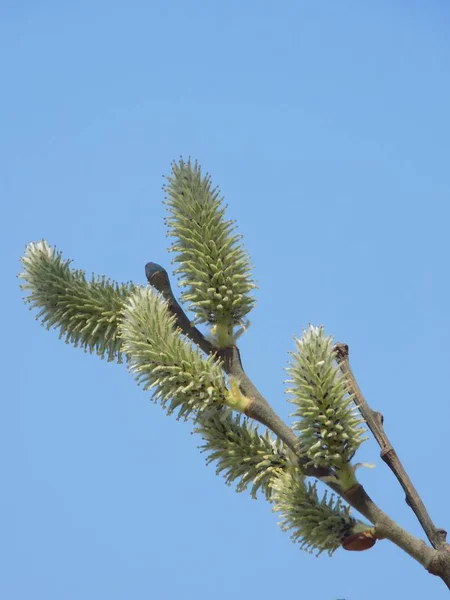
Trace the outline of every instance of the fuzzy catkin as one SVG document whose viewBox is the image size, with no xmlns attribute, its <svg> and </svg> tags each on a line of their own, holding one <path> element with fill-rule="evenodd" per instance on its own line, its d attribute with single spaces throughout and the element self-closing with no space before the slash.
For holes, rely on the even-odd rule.
<svg viewBox="0 0 450 600">
<path fill-rule="evenodd" d="M 198 323 L 208 323 L 226 328 L 231 335 L 233 327 L 241 325 L 243 320 L 254 305 L 254 299 L 251 294 L 251 290 L 256 287 L 251 278 L 249 258 L 240 242 L 241 236 L 236 233 L 234 221 L 225 220 L 225 209 L 217 188 L 212 188 L 210 176 L 202 176 L 199 165 L 180 159 L 179 163 L 173 163 L 171 173 L 164 188 L 167 195 L 165 202 L 169 212 L 166 222 L 168 229 L 168 234 L 173 240 L 170 251 L 175 253 L 174 262 L 178 265 L 175 272 L 180 278 L 179 285 L 185 288 L 182 298 L 194 313 Z"/>
</svg>

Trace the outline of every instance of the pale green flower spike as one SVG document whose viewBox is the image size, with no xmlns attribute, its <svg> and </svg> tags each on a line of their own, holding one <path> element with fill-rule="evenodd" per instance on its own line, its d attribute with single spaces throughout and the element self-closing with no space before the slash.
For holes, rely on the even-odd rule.
<svg viewBox="0 0 450 600">
<path fill-rule="evenodd" d="M 130 295 L 123 312 L 123 320 L 119 329 L 123 344 L 123 350 L 127 357 L 130 370 L 139 384 L 145 389 L 154 389 L 154 401 L 160 401 L 170 415 L 178 409 L 178 417 L 188 418 L 193 411 L 201 411 L 213 403 L 225 404 L 228 392 L 220 365 L 211 356 L 204 358 L 198 349 L 183 337 L 175 327 L 175 317 L 168 312 L 167 304 L 159 293 L 150 288 L 138 288 Z"/>
<path fill-rule="evenodd" d="M 245 317 L 256 303 L 250 292 L 256 287 L 251 278 L 249 257 L 240 243 L 241 236 L 235 233 L 235 222 L 224 219 L 225 211 L 219 190 L 212 187 L 210 176 L 202 176 L 199 164 L 192 165 L 190 159 L 186 164 L 181 158 L 179 163 L 173 163 L 172 172 L 164 189 L 167 195 L 165 203 L 168 208 L 170 215 L 166 220 L 169 236 L 175 238 L 169 250 L 176 253 L 174 260 L 179 265 L 175 271 L 180 277 L 179 285 L 186 288 L 182 295 L 182 300 L 189 303 L 189 309 L 195 313 L 195 322 L 212 324 L 214 343 L 219 347 L 230 345 L 235 341 L 234 327 L 246 328 Z"/>
<path fill-rule="evenodd" d="M 75 346 L 81 346 L 87 351 L 96 353 L 103 358 L 107 357 L 108 361 L 117 360 L 121 362 L 121 344 L 118 334 L 118 324 L 125 299 L 135 287 L 131 284 L 120 285 L 105 278 L 93 277 L 88 281 L 83 271 L 70 269 L 70 260 L 63 260 L 61 253 L 44 241 L 29 244 L 21 260 L 24 270 L 18 277 L 25 281 L 20 288 L 30 293 L 25 299 L 31 309 L 35 308 L 39 309 L 36 319 L 48 329 L 55 328 L 60 329 L 60 338 L 65 338 L 66 343 L 71 343 Z"/>
<path fill-rule="evenodd" d="M 348 464 L 361 443 L 365 440 L 362 436 L 366 430 L 359 426 L 365 421 L 356 414 L 357 410 L 353 403 L 353 399 L 348 393 L 346 383 L 338 368 L 333 350 L 333 341 L 331 337 L 325 337 L 323 327 L 311 327 L 303 333 L 302 339 L 296 340 L 297 352 L 291 353 L 292 361 L 288 369 L 290 378 L 287 382 L 293 385 L 288 391 L 292 396 L 290 401 L 297 406 L 293 415 L 302 419 L 293 424 L 293 428 L 299 432 L 303 446 L 312 466 L 331 468 L 346 490 L 356 483 L 353 470 Z"/>
<path fill-rule="evenodd" d="M 281 518 L 279 524 L 283 531 L 292 531 L 291 538 L 294 543 L 300 542 L 300 548 L 310 552 L 317 551 L 317 556 L 326 550 L 330 556 L 334 551 L 339 548 L 343 540 L 354 532 L 354 528 L 367 530 L 369 526 L 357 521 L 350 516 L 350 509 L 342 503 L 340 498 L 325 491 L 323 497 L 319 500 L 316 484 L 305 483 L 298 467 L 291 467 L 273 481 L 273 491 L 272 500 L 274 504 L 273 510 L 280 513 Z"/>
<path fill-rule="evenodd" d="M 215 410 L 211 409 L 200 414 L 194 431 L 202 436 L 205 443 L 199 448 L 203 451 L 208 452 L 207 464 L 217 461 L 216 474 L 224 473 L 226 484 L 230 485 L 238 480 L 236 491 L 241 492 L 251 486 L 251 496 L 255 499 L 259 490 L 270 500 L 273 482 L 288 466 L 288 457 L 281 442 L 266 430 L 264 434 L 260 434 L 257 427 L 249 420 L 241 415 L 233 415 L 230 410 Z"/>
</svg>

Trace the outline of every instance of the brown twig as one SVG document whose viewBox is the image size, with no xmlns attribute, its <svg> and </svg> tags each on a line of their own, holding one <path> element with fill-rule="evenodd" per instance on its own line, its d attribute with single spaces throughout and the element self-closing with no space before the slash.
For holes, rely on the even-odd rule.
<svg viewBox="0 0 450 600">
<path fill-rule="evenodd" d="M 265 425 L 282 440 L 295 456 L 302 470 L 305 475 L 325 480 L 329 487 L 344 498 L 349 504 L 375 525 L 376 538 L 387 538 L 410 555 L 431 573 L 440 577 L 450 590 L 450 553 L 448 544 L 445 544 L 445 532 L 435 529 L 436 539 L 441 539 L 438 532 L 444 532 L 443 540 L 437 549 L 430 548 L 424 541 L 417 538 L 402 528 L 396 523 L 376 505 L 361 485 L 355 486 L 346 492 L 336 483 L 325 479 L 333 474 L 327 469 L 314 467 L 307 464 L 307 458 L 303 455 L 299 439 L 292 430 L 278 416 L 267 401 L 260 393 L 249 378 L 243 368 L 239 350 L 236 345 L 218 349 L 192 324 L 174 296 L 167 273 L 162 267 L 153 263 L 149 263 L 146 267 L 147 278 L 150 284 L 161 293 L 167 302 L 170 311 L 176 318 L 176 323 L 182 333 L 194 342 L 207 354 L 214 354 L 221 360 L 225 372 L 238 380 L 242 393 L 252 401 L 246 411 L 246 415 Z M 372 417 L 374 429 L 382 431 L 382 415 Z M 387 447 L 392 448 L 385 437 Z"/>
<path fill-rule="evenodd" d="M 382 459 L 390 468 L 401 485 L 405 493 L 405 501 L 413 510 L 433 547 L 439 549 L 446 544 L 446 531 L 435 526 L 425 506 L 396 453 L 384 430 L 383 422 L 384 418 L 382 414 L 370 408 L 360 389 L 349 363 L 349 350 L 346 344 L 339 343 L 335 345 L 335 350 L 338 364 L 348 383 L 349 391 L 353 396 L 356 404 L 381 449 L 380 455 Z"/>
</svg>

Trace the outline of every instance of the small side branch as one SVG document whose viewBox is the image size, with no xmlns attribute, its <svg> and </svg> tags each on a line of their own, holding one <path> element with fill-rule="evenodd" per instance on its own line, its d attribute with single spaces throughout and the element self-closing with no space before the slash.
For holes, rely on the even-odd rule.
<svg viewBox="0 0 450 600">
<path fill-rule="evenodd" d="M 384 431 L 382 414 L 370 408 L 359 387 L 349 363 L 349 350 L 346 344 L 338 343 L 335 347 L 337 361 L 343 374 L 347 381 L 350 393 L 354 395 L 355 402 L 381 449 L 380 456 L 392 471 L 404 490 L 406 502 L 413 510 L 433 547 L 438 549 L 446 545 L 446 531 L 435 526 L 428 512 L 417 491 L 413 485 L 396 452 Z"/>
</svg>

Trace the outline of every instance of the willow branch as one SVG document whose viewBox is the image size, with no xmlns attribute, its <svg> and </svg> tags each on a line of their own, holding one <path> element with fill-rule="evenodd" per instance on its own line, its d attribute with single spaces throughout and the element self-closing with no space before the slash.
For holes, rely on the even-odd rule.
<svg viewBox="0 0 450 600">
<path fill-rule="evenodd" d="M 169 309 L 176 318 L 176 324 L 184 334 L 201 348 L 205 353 L 216 355 L 222 362 L 224 371 L 238 380 L 241 391 L 251 401 L 246 411 L 247 416 L 263 424 L 282 440 L 295 456 L 302 471 L 305 475 L 321 479 L 332 475 L 328 469 L 314 467 L 307 464 L 308 460 L 302 452 L 300 441 L 291 428 L 282 421 L 254 385 L 243 368 L 239 350 L 236 345 L 218 349 L 192 324 L 173 294 L 167 272 L 161 266 L 149 262 L 146 266 L 146 273 L 149 283 L 162 294 L 168 304 Z M 374 503 L 363 487 L 359 484 L 346 491 L 332 481 L 326 481 L 327 486 L 344 498 L 350 505 L 370 521 L 375 527 L 375 536 L 380 539 L 384 538 L 388 539 L 406 552 L 423 566 L 431 573 L 440 577 L 450 590 L 450 547 L 444 542 L 436 549 L 431 548 L 423 541 L 409 533 L 396 523 Z"/>
<path fill-rule="evenodd" d="M 347 345 L 340 343 L 335 346 L 337 361 L 347 381 L 350 393 L 354 395 L 354 400 L 381 449 L 380 456 L 392 471 L 404 490 L 406 503 L 411 507 L 434 548 L 440 548 L 446 544 L 446 531 L 435 526 L 423 502 L 411 481 L 396 452 L 386 434 L 383 427 L 384 418 L 382 414 L 370 408 L 360 389 L 349 363 L 349 350 Z"/>
</svg>

